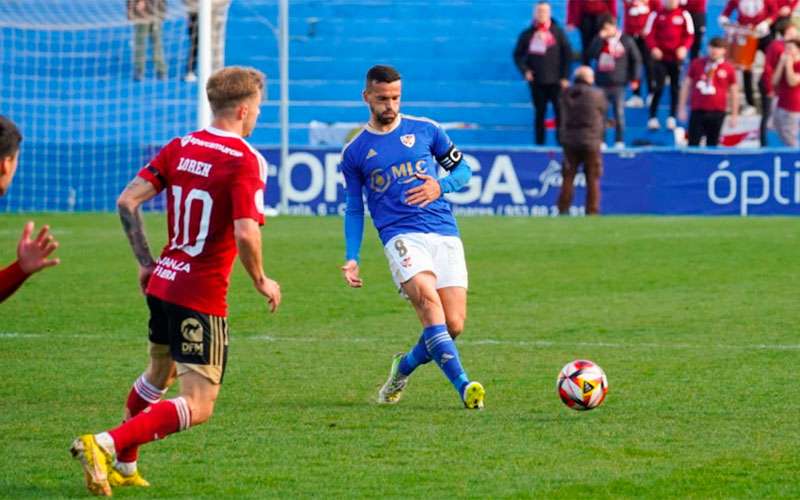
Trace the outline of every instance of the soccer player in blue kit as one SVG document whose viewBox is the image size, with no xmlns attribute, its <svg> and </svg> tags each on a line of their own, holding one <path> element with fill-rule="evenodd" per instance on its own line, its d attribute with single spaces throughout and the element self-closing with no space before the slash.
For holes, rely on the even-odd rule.
<svg viewBox="0 0 800 500">
<path fill-rule="evenodd" d="M 389 378 L 379 391 L 378 402 L 388 404 L 398 403 L 412 372 L 419 366 L 434 360 L 454 386 L 467 409 L 481 409 L 484 405 L 485 390 L 479 382 L 470 381 L 462 365 L 454 340 L 464 329 L 468 279 L 463 247 L 450 205 L 442 196 L 461 189 L 471 178 L 471 169 L 442 128 L 432 120 L 400 114 L 401 77 L 393 67 L 378 65 L 368 70 L 363 98 L 370 110 L 370 120 L 343 149 L 341 165 L 346 185 L 347 205 L 345 219 L 346 263 L 341 268 L 348 285 L 357 289 L 363 285 L 358 264 L 364 226 L 364 207 L 362 194 L 365 190 L 368 207 L 382 242 L 394 283 L 412 304 L 424 329 L 419 340 L 408 352 L 396 354 L 393 358 Z M 437 179 L 437 165 L 441 165 L 450 174 Z"/>
</svg>

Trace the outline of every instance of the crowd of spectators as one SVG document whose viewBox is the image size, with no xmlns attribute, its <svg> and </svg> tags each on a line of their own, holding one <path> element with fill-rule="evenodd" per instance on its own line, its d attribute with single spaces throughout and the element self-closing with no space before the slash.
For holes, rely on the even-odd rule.
<svg viewBox="0 0 800 500">
<path fill-rule="evenodd" d="M 798 8 L 799 0 L 727 0 L 717 22 L 723 36 L 715 36 L 704 46 L 709 0 L 566 0 L 565 29 L 560 24 L 548 1 L 534 3 L 532 24 L 519 35 L 513 54 L 514 62 L 530 88 L 534 111 L 534 140 L 537 145 L 545 144 L 547 107 L 553 105 L 558 140 L 561 115 L 559 102 L 568 84 L 569 68 L 578 63 L 594 68 L 594 83 L 605 95 L 612 117 L 606 120 L 614 125 L 614 147 L 625 147 L 625 108 L 649 108 L 646 129 L 656 131 L 665 126 L 668 130 L 687 129 L 689 145 L 717 146 L 725 123 L 733 129 L 741 116 L 761 116 L 760 139 L 762 146 L 767 146 L 767 130 L 773 127 L 784 145 L 797 147 L 800 130 L 800 41 L 791 17 Z M 662 95 L 668 86 L 670 99 L 667 116 L 659 117 Z M 571 47 L 567 34 L 578 29 L 581 43 L 580 52 Z M 757 101 L 753 73 L 760 70 Z M 744 95 L 744 106 L 739 105 L 740 88 Z"/>
</svg>

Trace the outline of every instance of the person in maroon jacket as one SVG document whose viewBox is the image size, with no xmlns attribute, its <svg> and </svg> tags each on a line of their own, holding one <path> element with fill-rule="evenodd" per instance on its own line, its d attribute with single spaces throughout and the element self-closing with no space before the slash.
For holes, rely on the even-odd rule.
<svg viewBox="0 0 800 500">
<path fill-rule="evenodd" d="M 758 50 L 764 52 L 772 39 L 771 33 L 771 26 L 775 22 L 778 12 L 776 0 L 729 0 L 718 20 L 723 27 L 731 23 L 729 17 L 737 11 L 737 23 L 741 26 L 747 27 L 753 30 L 759 38 Z M 742 113 L 748 115 L 756 114 L 752 70 L 743 70 L 743 81 L 745 97 L 748 106 Z"/>
<path fill-rule="evenodd" d="M 591 43 L 601 28 L 601 20 L 604 15 L 610 15 L 617 18 L 617 4 L 616 0 L 567 0 L 567 28 L 570 29 L 578 28 L 580 30 L 582 46 L 582 61 L 584 65 L 588 65 L 589 61 L 587 54 L 588 49 Z"/>
<path fill-rule="evenodd" d="M 692 20 L 689 14 L 679 6 L 680 0 L 663 0 L 663 8 L 656 12 L 652 12 L 648 18 L 645 30 L 646 42 L 653 61 L 653 76 L 655 87 L 650 107 L 650 116 L 647 127 L 651 130 L 659 130 L 660 124 L 656 114 L 666 82 L 666 77 L 670 78 L 670 115 L 666 121 L 667 128 L 671 130 L 676 127 L 675 115 L 677 110 L 681 65 L 688 55 L 688 51 L 694 41 L 694 28 Z"/>
<path fill-rule="evenodd" d="M 679 117 L 683 122 L 687 119 L 686 103 L 689 96 L 691 111 L 688 127 L 688 141 L 690 146 L 699 146 L 702 138 L 706 137 L 706 146 L 717 146 L 728 107 L 728 97 L 731 97 L 731 108 L 730 125 L 735 126 L 739 110 L 738 88 L 735 67 L 726 60 L 727 42 L 718 36 L 709 42 L 708 56 L 695 59 L 690 65 L 687 76 L 683 82 L 680 96 Z"/>
<path fill-rule="evenodd" d="M 785 41 L 797 39 L 798 32 L 796 28 L 788 17 L 782 17 L 777 20 L 774 26 L 775 30 L 775 38 L 767 47 L 761 79 L 759 81 L 759 90 L 761 97 L 762 116 L 760 126 L 760 142 L 762 147 L 768 146 L 767 135 L 768 123 L 773 112 L 774 102 L 774 89 L 772 83 L 772 77 L 775 69 L 785 48 Z"/>
<path fill-rule="evenodd" d="M 702 41 L 706 31 L 707 0 L 682 0 L 681 6 L 690 14 L 694 25 L 695 36 L 693 44 L 690 50 L 690 60 L 694 60 L 699 56 L 702 46 Z"/>
<path fill-rule="evenodd" d="M 798 133 L 800 133 L 800 40 L 786 40 L 784 50 L 774 71 L 772 81 L 777 99 L 777 105 L 774 118 L 775 128 L 783 143 L 787 146 L 798 148 Z"/>
<path fill-rule="evenodd" d="M 641 57 L 645 75 L 644 81 L 647 83 L 648 92 L 652 93 L 653 89 L 652 78 L 652 61 L 650 57 L 650 51 L 647 47 L 645 39 L 644 30 L 647 20 L 651 12 L 660 10 L 661 4 L 661 0 L 623 0 L 624 16 L 624 33 L 633 38 Z M 643 108 L 645 104 L 642 89 L 644 85 L 640 85 L 633 89 L 633 94 L 626 102 L 626 107 L 637 108 Z M 640 75 L 637 75 L 637 79 L 641 80 Z"/>
<path fill-rule="evenodd" d="M 35 239 L 31 239 L 34 229 L 34 222 L 27 222 L 24 227 L 22 235 L 17 247 L 17 260 L 4 269 L 0 270 L 0 302 L 2 302 L 16 291 L 30 275 L 44 268 L 53 266 L 59 263 L 59 259 L 48 259 L 49 255 L 57 248 L 58 244 L 49 232 L 49 227 L 45 226 L 41 229 Z M 15 174 L 18 163 L 19 153 L 19 146 L 23 138 L 14 122 L 0 115 L 0 196 L 5 194 Z"/>
</svg>

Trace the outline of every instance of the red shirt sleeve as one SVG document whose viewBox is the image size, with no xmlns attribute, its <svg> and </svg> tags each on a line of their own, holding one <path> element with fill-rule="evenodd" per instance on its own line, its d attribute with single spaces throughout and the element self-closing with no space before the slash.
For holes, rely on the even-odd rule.
<svg viewBox="0 0 800 500">
<path fill-rule="evenodd" d="M 233 180 L 232 189 L 232 220 L 250 218 L 262 225 L 264 224 L 264 198 L 266 174 L 266 163 L 259 154 L 248 155 L 248 160 Z"/>
<path fill-rule="evenodd" d="M 160 191 L 165 187 L 169 170 L 168 171 L 169 159 L 171 154 L 172 146 L 176 139 L 175 139 L 162 148 L 156 156 L 147 164 L 141 169 L 137 175 L 149 182 L 155 187 L 156 191 Z"/>
<path fill-rule="evenodd" d="M 644 30 L 645 38 L 645 42 L 648 49 L 652 51 L 656 47 L 655 30 L 655 23 L 658 13 L 654 11 L 649 14 Z"/>
<path fill-rule="evenodd" d="M 695 58 L 691 63 L 687 73 L 688 78 L 692 79 L 695 82 L 702 78 L 702 74 L 704 69 L 705 62 L 705 58 Z"/>
<path fill-rule="evenodd" d="M 692 19 L 690 15 L 687 11 L 683 11 L 683 15 L 685 22 L 684 26 L 685 26 L 683 34 L 683 46 L 688 50 L 690 50 L 694 40 L 695 34 L 695 28 Z"/>
<path fill-rule="evenodd" d="M 738 0 L 728 0 L 727 4 L 723 10 L 721 15 L 726 17 L 730 17 L 733 12 L 738 6 Z"/>
<path fill-rule="evenodd" d="M 29 276 L 29 275 L 23 272 L 17 261 L 16 261 L 1 271 L 0 272 L 0 302 L 2 302 L 16 291 Z"/>
<path fill-rule="evenodd" d="M 615 0 L 608 0 L 607 2 L 610 14 L 614 17 L 617 18 L 618 14 L 617 1 Z"/>
</svg>

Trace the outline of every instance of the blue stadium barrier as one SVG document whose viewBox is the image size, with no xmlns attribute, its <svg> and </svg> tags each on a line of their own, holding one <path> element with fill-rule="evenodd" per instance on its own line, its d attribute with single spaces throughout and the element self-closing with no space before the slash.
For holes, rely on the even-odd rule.
<svg viewBox="0 0 800 500">
<path fill-rule="evenodd" d="M 604 214 L 705 215 L 800 215 L 800 151 L 787 149 L 756 150 L 641 148 L 604 153 L 605 172 L 602 182 L 602 210 Z M 481 215 L 548 216 L 556 214 L 556 201 L 561 184 L 561 151 L 553 148 L 466 148 L 465 152 L 475 172 L 466 190 L 448 196 L 458 215 Z M 156 146 L 143 149 L 132 146 L 125 156 L 141 158 L 139 163 L 98 180 L 105 173 L 86 169 L 72 169 L 67 161 L 46 165 L 21 165 L 10 192 L 0 200 L 0 211 L 73 211 L 114 210 L 117 195 L 138 170 L 158 150 Z M 319 148 L 292 149 L 287 167 L 291 178 L 287 193 L 290 214 L 340 215 L 344 206 L 343 180 L 338 168 L 340 150 Z M 261 150 L 270 164 L 266 205 L 275 208 L 281 198 L 277 177 L 278 149 L 268 148 Z M 112 156 L 118 151 L 95 146 L 47 151 L 48 156 L 56 159 L 72 155 L 72 162 L 102 155 Z M 580 174 L 576 180 L 575 214 L 583 214 L 586 182 Z M 148 210 L 164 210 L 164 198 L 149 203 Z"/>
</svg>

